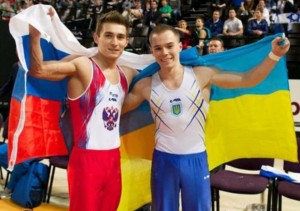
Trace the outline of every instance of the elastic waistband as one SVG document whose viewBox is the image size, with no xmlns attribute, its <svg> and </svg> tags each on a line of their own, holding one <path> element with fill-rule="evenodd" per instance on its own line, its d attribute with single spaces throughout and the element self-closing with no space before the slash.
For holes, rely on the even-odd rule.
<svg viewBox="0 0 300 211">
<path fill-rule="evenodd" d="M 83 153 L 93 153 L 97 154 L 99 153 L 104 154 L 108 153 L 106 154 L 116 153 L 120 153 L 120 152 L 119 148 L 104 150 L 103 150 L 87 149 L 74 146 L 72 150 L 73 151 L 75 151 Z"/>
<path fill-rule="evenodd" d="M 175 157 L 183 159 L 185 158 L 187 159 L 203 157 L 207 157 L 207 155 L 206 151 L 201 152 L 197 153 L 187 154 L 174 154 L 160 151 L 155 149 L 153 153 L 153 155 L 159 156 L 170 157 Z"/>
</svg>

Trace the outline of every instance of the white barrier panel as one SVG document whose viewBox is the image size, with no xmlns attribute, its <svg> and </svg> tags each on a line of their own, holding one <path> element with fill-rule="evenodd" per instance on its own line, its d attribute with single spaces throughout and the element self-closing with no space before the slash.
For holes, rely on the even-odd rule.
<svg viewBox="0 0 300 211">
<path fill-rule="evenodd" d="M 291 97 L 292 110 L 294 119 L 294 121 L 296 124 L 296 131 L 300 131 L 300 80 L 289 80 L 290 91 Z"/>
</svg>

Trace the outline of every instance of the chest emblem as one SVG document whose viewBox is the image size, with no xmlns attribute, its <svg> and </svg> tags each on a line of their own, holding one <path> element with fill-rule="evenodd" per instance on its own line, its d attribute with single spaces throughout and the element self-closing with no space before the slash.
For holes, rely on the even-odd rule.
<svg viewBox="0 0 300 211">
<path fill-rule="evenodd" d="M 119 116 L 119 112 L 118 109 L 111 106 L 112 107 L 108 107 L 104 108 L 102 115 L 102 116 L 104 123 L 105 128 L 110 131 L 114 129 L 117 125 L 117 121 Z"/>
<path fill-rule="evenodd" d="M 171 108 L 171 113 L 176 116 L 179 116 L 182 112 L 182 106 L 181 99 L 179 98 L 174 98 L 176 99 L 170 100 Z"/>
</svg>

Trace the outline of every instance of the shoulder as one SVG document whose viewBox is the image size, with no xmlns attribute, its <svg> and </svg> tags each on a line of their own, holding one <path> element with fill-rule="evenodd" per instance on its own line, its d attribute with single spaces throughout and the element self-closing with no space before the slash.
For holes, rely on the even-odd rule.
<svg viewBox="0 0 300 211">
<path fill-rule="evenodd" d="M 151 77 L 148 77 L 144 78 L 140 80 L 135 84 L 134 85 L 132 91 L 134 93 L 139 93 L 139 95 L 143 96 L 143 99 L 149 100 L 150 98 L 151 89 L 152 79 Z"/>
<path fill-rule="evenodd" d="M 142 79 L 137 82 L 137 84 L 145 86 L 150 86 L 152 81 L 152 77 L 146 77 Z"/>
<path fill-rule="evenodd" d="M 90 69 L 91 71 L 92 67 L 92 62 L 89 57 L 84 56 L 80 56 L 76 58 L 71 60 L 71 61 L 68 62 L 71 63 L 75 66 L 75 67 L 77 71 L 81 72 L 81 74 L 85 74 L 86 71 Z"/>
<path fill-rule="evenodd" d="M 126 77 L 129 83 L 131 83 L 133 78 L 138 74 L 138 71 L 136 69 L 126 66 L 122 66 L 124 65 L 120 66 Z"/>
<path fill-rule="evenodd" d="M 193 67 L 193 70 L 196 76 L 199 77 L 206 77 L 204 76 L 210 77 L 212 76 L 218 72 L 218 69 L 214 67 L 208 66 L 195 66 L 197 67 Z"/>
<path fill-rule="evenodd" d="M 69 56 L 64 59 L 68 62 L 69 61 L 77 66 L 78 66 L 81 67 L 79 66 L 91 65 L 92 63 L 91 59 L 89 57 L 83 56 Z"/>
<path fill-rule="evenodd" d="M 150 88 L 152 83 L 152 77 L 146 77 L 141 79 L 134 85 L 134 89 L 143 90 Z"/>
</svg>

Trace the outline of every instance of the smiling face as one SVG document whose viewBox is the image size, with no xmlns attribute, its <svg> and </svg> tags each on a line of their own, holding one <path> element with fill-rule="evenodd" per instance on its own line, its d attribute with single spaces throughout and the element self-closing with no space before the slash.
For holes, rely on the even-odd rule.
<svg viewBox="0 0 300 211">
<path fill-rule="evenodd" d="M 182 45 L 179 39 L 179 35 L 170 30 L 166 30 L 158 33 L 154 33 L 150 36 L 151 50 L 152 53 L 157 62 L 160 66 L 162 70 L 165 69 L 171 69 L 175 67 L 175 66 L 179 64 L 179 53 L 182 49 Z"/>
<path fill-rule="evenodd" d="M 102 26 L 99 36 L 95 32 L 94 36 L 94 40 L 96 44 L 97 42 L 99 52 L 101 55 L 109 59 L 118 59 L 127 45 L 128 43 L 127 30 L 125 26 L 120 24 L 114 23 L 104 23 Z"/>
</svg>

